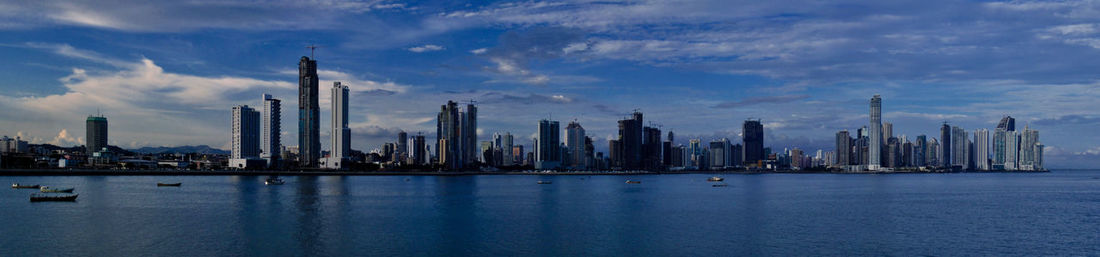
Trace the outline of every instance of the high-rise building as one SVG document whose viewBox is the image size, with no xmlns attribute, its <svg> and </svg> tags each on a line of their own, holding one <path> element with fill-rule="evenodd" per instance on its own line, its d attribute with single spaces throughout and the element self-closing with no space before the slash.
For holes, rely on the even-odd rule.
<svg viewBox="0 0 1100 257">
<path fill-rule="evenodd" d="M 1025 125 L 1025 128 L 1020 135 L 1021 139 L 1019 149 L 1019 169 L 1024 170 L 1035 170 L 1036 164 L 1035 162 L 1037 158 L 1036 153 L 1036 148 L 1035 146 L 1039 144 L 1039 135 L 1037 130 L 1030 129 L 1029 125 Z"/>
<path fill-rule="evenodd" d="M 514 152 L 514 137 L 510 132 L 506 132 L 502 137 L 501 148 L 503 152 L 502 157 L 502 165 L 507 166 L 511 166 L 516 164 L 514 160 L 518 158 Z"/>
<path fill-rule="evenodd" d="M 513 165 L 523 165 L 525 161 L 525 156 L 524 149 L 523 145 L 515 145 L 511 148 L 512 150 Z"/>
<path fill-rule="evenodd" d="M 616 162 L 625 170 L 637 170 L 643 168 L 643 146 L 644 140 L 643 117 L 642 113 L 635 111 L 630 118 L 618 121 L 619 129 L 618 139 L 620 148 L 619 155 L 614 157 L 620 158 Z"/>
<path fill-rule="evenodd" d="M 559 121 L 540 120 L 538 128 L 538 135 L 536 142 L 535 154 L 537 159 L 535 161 L 535 169 L 554 169 L 558 168 L 561 162 L 561 149 Z"/>
<path fill-rule="evenodd" d="M 320 157 L 321 147 L 319 129 L 320 131 L 320 111 L 318 95 L 319 89 L 319 80 L 317 76 L 317 65 L 315 60 L 312 60 L 308 57 L 303 56 L 300 60 L 299 67 L 299 97 L 298 101 L 299 119 L 299 128 L 298 133 L 299 141 L 299 166 L 304 167 L 318 167 L 318 162 Z"/>
<path fill-rule="evenodd" d="M 852 138 L 847 130 L 843 130 L 836 133 L 835 140 L 835 145 L 837 156 L 835 165 L 840 166 L 848 166 L 851 159 Z"/>
<path fill-rule="evenodd" d="M 329 157 L 322 161 L 325 168 L 336 169 L 346 168 L 344 164 L 345 160 L 350 154 L 350 130 L 348 127 L 348 102 L 349 88 L 341 84 L 341 82 L 334 82 L 331 91 L 331 125 L 332 131 L 330 135 L 331 142 L 330 147 Z M 392 155 L 386 157 L 392 160 Z"/>
<path fill-rule="evenodd" d="M 869 163 L 866 168 L 869 170 L 877 170 L 882 163 L 881 154 L 882 154 L 883 138 L 883 131 L 881 119 L 881 99 L 880 95 L 874 95 L 870 101 L 870 112 L 869 143 Z"/>
<path fill-rule="evenodd" d="M 468 105 L 466 111 L 460 111 L 456 102 L 448 100 L 447 104 L 441 106 L 441 110 L 437 119 L 437 144 L 436 148 L 438 160 L 446 169 L 453 170 L 458 170 L 472 165 L 474 161 L 478 159 L 477 140 L 477 119 L 476 108 L 473 104 Z"/>
<path fill-rule="evenodd" d="M 250 159 L 259 157 L 260 147 L 260 113 L 246 105 L 232 107 L 232 138 L 231 159 Z"/>
<path fill-rule="evenodd" d="M 689 158 L 687 160 L 689 161 L 689 165 L 697 169 L 705 169 L 707 162 L 703 162 L 704 149 L 701 144 L 701 139 L 690 139 L 689 142 L 689 146 L 688 150 L 689 154 Z"/>
<path fill-rule="evenodd" d="M 86 121 L 86 151 L 88 156 L 92 156 L 96 152 L 108 147 L 108 122 L 106 118 L 102 116 L 89 116 Z"/>
<path fill-rule="evenodd" d="M 989 147 L 990 143 L 989 138 L 989 133 L 987 129 L 979 129 L 974 132 L 974 147 L 975 159 L 974 157 L 975 169 L 983 171 L 990 170 L 989 153 Z"/>
<path fill-rule="evenodd" d="M 464 140 L 462 150 L 464 154 L 463 165 L 466 166 L 472 166 L 477 158 L 478 153 L 477 148 L 478 137 L 477 136 L 477 107 L 471 103 L 466 106 L 465 112 L 460 113 L 462 116 L 462 124 L 460 130 L 460 137 Z"/>
<path fill-rule="evenodd" d="M 661 138 L 661 131 L 657 128 L 647 126 L 643 128 L 643 168 L 646 170 L 658 170 L 661 166 L 661 149 L 662 143 Z"/>
<path fill-rule="evenodd" d="M 997 127 L 994 131 L 993 138 L 993 146 L 992 150 L 993 154 L 992 159 L 992 165 L 991 169 L 996 170 L 1005 170 L 1005 163 L 1007 152 L 1007 137 L 1008 133 L 1006 129 Z"/>
<path fill-rule="evenodd" d="M 930 165 L 928 152 L 929 148 L 927 137 L 925 134 L 917 136 L 914 152 L 914 165 L 911 166 L 921 167 Z"/>
<path fill-rule="evenodd" d="M 1016 131 L 1015 128 L 1015 119 L 1010 116 L 1006 116 L 1001 119 L 996 128 L 1004 129 L 1006 131 Z"/>
<path fill-rule="evenodd" d="M 883 136 L 884 140 L 887 140 L 894 137 L 893 132 L 893 124 L 889 122 L 883 122 L 882 124 L 883 132 Z"/>
<path fill-rule="evenodd" d="M 742 159 L 745 165 L 757 165 L 759 161 L 765 160 L 765 156 L 763 143 L 764 139 L 764 131 L 763 126 L 760 120 L 745 120 L 743 123 L 742 138 L 743 144 Z"/>
<path fill-rule="evenodd" d="M 404 130 L 400 130 L 398 134 L 397 143 L 397 150 L 398 160 L 403 162 L 407 161 L 409 155 L 408 146 L 408 134 Z"/>
<path fill-rule="evenodd" d="M 939 156 L 938 160 L 941 167 L 950 168 L 953 164 L 952 145 L 952 128 L 946 122 L 941 126 L 940 133 L 940 139 L 939 143 L 940 149 Z"/>
<path fill-rule="evenodd" d="M 586 169 L 586 160 L 587 156 L 585 144 L 585 130 L 580 124 L 575 121 L 571 121 L 565 129 L 566 145 L 570 154 L 567 163 L 568 166 L 573 169 L 580 170 Z"/>
<path fill-rule="evenodd" d="M 709 143 L 709 163 L 710 169 L 715 170 L 721 170 L 728 166 L 733 166 L 726 163 L 729 161 L 729 150 L 730 144 L 727 139 L 723 139 L 719 140 L 716 140 Z"/>
<path fill-rule="evenodd" d="M 1019 151 L 1015 149 L 1019 149 L 1020 141 L 1019 133 L 1015 131 L 1007 131 L 1005 137 L 1006 141 L 1005 146 L 1006 150 L 1005 155 L 1004 170 L 1015 170 L 1019 169 Z"/>
<path fill-rule="evenodd" d="M 418 165 L 422 165 L 428 163 L 427 151 L 426 146 L 425 138 L 422 134 L 418 132 L 416 136 L 413 137 L 412 144 L 413 148 L 411 152 L 412 156 L 413 164 Z"/>
<path fill-rule="evenodd" d="M 281 155 L 281 100 L 275 98 L 268 94 L 262 94 L 262 101 L 261 136 L 261 142 L 260 157 L 266 160 L 268 166 L 274 166 Z"/>
<path fill-rule="evenodd" d="M 968 133 L 962 128 L 954 125 L 951 129 L 951 137 L 952 166 L 956 166 L 966 170 L 970 166 L 969 157 L 969 153 L 968 149 L 969 141 Z"/>
</svg>

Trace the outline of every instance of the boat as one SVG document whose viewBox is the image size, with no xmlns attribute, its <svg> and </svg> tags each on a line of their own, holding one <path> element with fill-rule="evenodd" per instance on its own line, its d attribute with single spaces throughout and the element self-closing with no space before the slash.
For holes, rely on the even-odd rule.
<svg viewBox="0 0 1100 257">
<path fill-rule="evenodd" d="M 182 183 L 159 183 L 158 181 L 157 186 L 160 187 L 177 187 L 181 186 Z"/>
<path fill-rule="evenodd" d="M 712 187 L 726 187 L 729 185 L 725 183 L 720 183 L 718 184 L 712 184 Z"/>
<path fill-rule="evenodd" d="M 541 181 L 541 180 L 536 183 L 538 184 L 552 184 L 552 181 Z"/>
<path fill-rule="evenodd" d="M 44 186 L 43 186 L 39 188 L 40 192 L 47 193 L 72 193 L 74 189 L 74 188 L 57 189 Z"/>
<path fill-rule="evenodd" d="M 707 179 L 708 182 L 719 182 L 724 181 L 724 178 L 719 177 L 715 176 Z"/>
<path fill-rule="evenodd" d="M 58 194 L 31 194 L 30 199 L 31 202 L 54 201 L 66 201 L 71 202 L 75 201 L 79 194 L 56 195 Z"/>
<path fill-rule="evenodd" d="M 37 184 L 33 185 L 21 185 L 17 183 L 13 183 L 15 184 L 12 184 L 12 188 L 21 189 L 39 189 L 40 187 L 41 186 Z"/>
<path fill-rule="evenodd" d="M 629 184 L 641 184 L 641 181 L 628 180 L 624 183 Z"/>
<path fill-rule="evenodd" d="M 279 178 L 269 178 L 265 180 L 265 184 L 270 185 L 281 185 L 285 183 L 286 182 Z"/>
</svg>

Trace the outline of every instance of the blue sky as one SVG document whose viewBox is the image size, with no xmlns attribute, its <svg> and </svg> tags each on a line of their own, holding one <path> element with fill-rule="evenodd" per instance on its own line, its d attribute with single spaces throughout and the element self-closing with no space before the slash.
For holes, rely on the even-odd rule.
<svg viewBox="0 0 1100 257">
<path fill-rule="evenodd" d="M 739 140 L 741 120 L 760 117 L 766 126 L 766 145 L 776 148 L 831 149 L 833 134 L 840 129 L 854 130 L 867 123 L 868 98 L 882 94 L 885 121 L 894 123 L 895 135 L 938 134 L 938 125 L 945 120 L 969 130 L 994 127 L 1001 115 L 1010 115 L 1040 131 L 1049 167 L 1094 167 L 1100 163 L 1100 80 L 1100 1 L 543 1 L 459 3 L 451 2 L 329 1 L 0 1 L 0 57 L 6 60 L 0 75 L 0 135 L 22 136 L 37 144 L 83 145 L 84 118 L 100 109 L 111 121 L 111 144 L 126 147 L 192 145 L 204 144 L 224 148 L 228 145 L 230 107 L 239 104 L 259 105 L 261 92 L 284 99 L 284 143 L 296 145 L 296 65 L 299 57 L 310 54 L 306 46 L 314 43 L 323 86 L 339 80 L 352 88 L 350 116 L 354 149 L 371 150 L 394 139 L 398 130 L 432 132 L 439 105 L 449 100 L 477 100 L 483 139 L 495 132 L 511 132 L 528 145 L 539 119 L 578 120 L 599 143 L 615 135 L 615 121 L 636 108 L 646 113 L 646 119 L 678 134 L 677 140 L 729 138 Z M 322 90 L 322 107 L 328 108 L 327 90 Z"/>
</svg>

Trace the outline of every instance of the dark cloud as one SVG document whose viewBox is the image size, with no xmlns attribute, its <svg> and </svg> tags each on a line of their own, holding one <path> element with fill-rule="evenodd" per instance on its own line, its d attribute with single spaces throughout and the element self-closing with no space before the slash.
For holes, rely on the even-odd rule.
<svg viewBox="0 0 1100 257">
<path fill-rule="evenodd" d="M 762 104 L 772 104 L 785 103 L 808 99 L 810 95 L 784 95 L 782 96 L 751 97 L 740 101 L 734 101 L 724 102 L 711 107 L 715 108 L 734 108 Z"/>
</svg>

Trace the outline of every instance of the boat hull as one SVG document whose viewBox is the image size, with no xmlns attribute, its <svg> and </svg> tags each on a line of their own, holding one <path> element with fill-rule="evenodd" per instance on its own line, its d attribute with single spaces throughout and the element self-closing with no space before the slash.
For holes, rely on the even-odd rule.
<svg viewBox="0 0 1100 257">
<path fill-rule="evenodd" d="M 182 183 L 157 183 L 157 186 L 160 187 L 177 187 L 181 186 Z"/>
<path fill-rule="evenodd" d="M 32 202 L 74 202 L 79 195 L 74 194 L 72 195 L 57 196 L 37 195 L 31 195 L 30 200 Z"/>
</svg>

